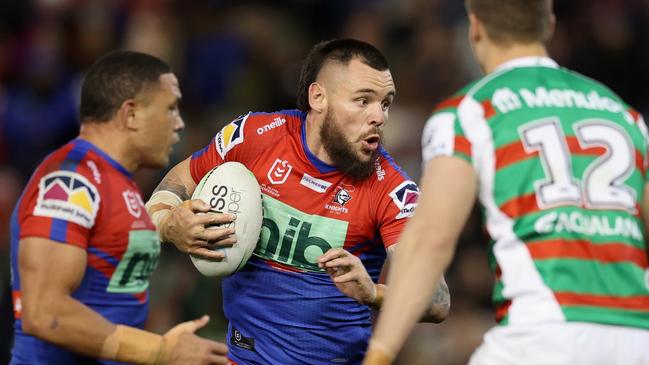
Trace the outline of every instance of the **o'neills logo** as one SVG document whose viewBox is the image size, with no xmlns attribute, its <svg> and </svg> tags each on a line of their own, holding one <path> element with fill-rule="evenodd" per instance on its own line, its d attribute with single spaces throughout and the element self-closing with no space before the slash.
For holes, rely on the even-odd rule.
<svg viewBox="0 0 649 365">
<path fill-rule="evenodd" d="M 378 158 L 375 162 L 375 168 L 376 172 L 377 180 L 380 181 L 384 180 L 386 174 L 385 170 L 381 167 L 381 164 L 379 159 Z"/>
<path fill-rule="evenodd" d="M 258 128 L 256 132 L 260 135 L 273 129 L 281 126 L 286 123 L 286 119 L 281 117 L 277 117 L 272 120 L 274 121 L 270 123 Z"/>
</svg>

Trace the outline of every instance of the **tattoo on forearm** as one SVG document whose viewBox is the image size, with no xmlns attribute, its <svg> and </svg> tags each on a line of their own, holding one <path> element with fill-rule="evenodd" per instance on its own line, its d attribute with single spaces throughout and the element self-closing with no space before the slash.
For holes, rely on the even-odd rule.
<svg viewBox="0 0 649 365">
<path fill-rule="evenodd" d="M 441 306 L 447 310 L 450 306 L 450 295 L 448 287 L 444 279 L 442 279 L 439 284 L 434 294 L 432 304 L 435 306 Z"/>
<path fill-rule="evenodd" d="M 56 317 L 55 315 L 51 322 L 49 326 L 50 331 L 51 330 L 54 330 L 58 328 L 59 324 L 57 315 Z"/>
<path fill-rule="evenodd" d="M 447 316 L 450 310 L 450 296 L 449 289 L 443 277 L 438 284 L 432 299 L 428 312 L 424 316 L 424 321 L 430 321 L 436 323 L 443 321 Z"/>
<path fill-rule="evenodd" d="M 160 191 L 164 190 L 172 192 L 179 196 L 182 200 L 186 200 L 190 199 L 190 195 L 188 194 L 187 189 L 184 185 L 178 182 L 173 181 L 173 179 L 169 178 L 165 178 L 159 184 L 154 191 L 154 193 Z"/>
</svg>

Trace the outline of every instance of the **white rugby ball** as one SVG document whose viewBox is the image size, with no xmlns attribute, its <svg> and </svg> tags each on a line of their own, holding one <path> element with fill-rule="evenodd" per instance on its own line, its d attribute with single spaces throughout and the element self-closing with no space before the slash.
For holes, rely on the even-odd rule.
<svg viewBox="0 0 649 365">
<path fill-rule="evenodd" d="M 238 162 L 226 162 L 211 170 L 202 178 L 192 195 L 192 199 L 201 199 L 212 207 L 211 212 L 236 214 L 236 218 L 234 222 L 223 225 L 214 226 L 209 228 L 228 227 L 234 223 L 236 242 L 233 246 L 224 248 L 214 248 L 226 254 L 222 261 L 213 260 L 191 255 L 191 260 L 200 273 L 206 276 L 227 276 L 242 268 L 248 260 L 256 247 L 260 234 L 263 216 L 261 194 L 259 185 L 253 173 L 242 164 Z"/>
</svg>

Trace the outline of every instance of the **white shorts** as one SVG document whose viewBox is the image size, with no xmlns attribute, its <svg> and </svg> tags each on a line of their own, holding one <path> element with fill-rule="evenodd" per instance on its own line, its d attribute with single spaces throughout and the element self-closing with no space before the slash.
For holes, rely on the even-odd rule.
<svg viewBox="0 0 649 365">
<path fill-rule="evenodd" d="M 469 365 L 616 365 L 649 365 L 649 330 L 617 326 L 578 322 L 506 326 L 493 327 L 484 335 L 483 342 L 475 351 L 469 361 Z"/>
</svg>

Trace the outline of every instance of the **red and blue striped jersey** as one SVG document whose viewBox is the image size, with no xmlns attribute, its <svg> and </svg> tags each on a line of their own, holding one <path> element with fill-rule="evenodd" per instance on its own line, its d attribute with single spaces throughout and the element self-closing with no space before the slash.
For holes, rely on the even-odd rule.
<svg viewBox="0 0 649 365">
<path fill-rule="evenodd" d="M 371 276 L 376 280 L 386 257 L 386 248 L 396 243 L 408 218 L 414 210 L 419 192 L 417 185 L 406 176 L 382 148 L 373 175 L 362 181 L 353 181 L 335 168 L 324 163 L 311 153 L 305 141 L 306 113 L 294 110 L 273 113 L 250 113 L 237 119 L 222 129 L 208 146 L 192 155 L 190 167 L 193 179 L 197 182 L 213 167 L 227 161 L 239 161 L 254 173 L 262 190 L 264 215 L 261 237 L 254 254 L 245 267 L 223 281 L 224 310 L 229 320 L 230 357 L 237 363 L 300 364 L 361 363 L 370 333 L 370 310 L 340 292 L 326 273 L 317 267 L 317 258 L 331 248 L 344 248 L 361 259 Z"/>
<path fill-rule="evenodd" d="M 21 280 L 18 265 L 18 257 L 21 249 L 20 240 L 27 237 L 41 237 L 63 244 L 75 246 L 87 252 L 87 266 L 82 281 L 72 296 L 112 322 L 141 327 L 147 315 L 149 277 L 157 265 L 160 250 L 160 246 L 154 226 L 144 207 L 140 191 L 129 171 L 94 145 L 82 139 L 75 139 L 51 154 L 40 164 L 22 193 L 11 219 L 11 261 L 15 322 L 15 343 L 13 351 L 14 363 L 86 363 L 87 359 L 83 359 L 58 347 L 39 340 L 24 333 L 21 327 Z"/>
</svg>

